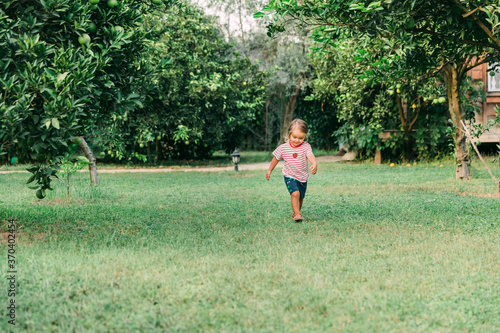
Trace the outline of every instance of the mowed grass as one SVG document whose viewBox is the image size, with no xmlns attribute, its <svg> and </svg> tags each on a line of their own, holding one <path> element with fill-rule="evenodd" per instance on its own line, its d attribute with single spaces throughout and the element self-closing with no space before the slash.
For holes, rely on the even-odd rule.
<svg viewBox="0 0 500 333">
<path fill-rule="evenodd" d="M 64 183 L 44 201 L 35 200 L 33 191 L 25 188 L 26 174 L 0 175 L 0 219 L 5 232 L 5 218 L 16 218 L 22 236 L 17 246 L 17 325 L 14 330 L 2 315 L 0 331 L 55 332 L 152 332 L 176 331 L 253 332 L 500 332 L 500 198 L 476 196 L 495 193 L 496 189 L 488 174 L 476 164 L 471 181 L 456 181 L 452 163 L 389 167 L 385 165 L 323 163 L 310 179 L 303 210 L 306 221 L 298 224 L 291 221 L 291 208 L 280 170 L 276 169 L 268 183 L 264 178 L 265 170 L 238 172 L 193 172 L 100 174 L 101 186 L 98 190 L 87 188 L 87 174 L 75 174 L 72 185 L 73 200 L 64 200 Z M 7 246 L 1 245 L 0 268 L 5 276 L 7 269 Z M 6 312 L 7 285 L 5 281 L 0 306 Z"/>
</svg>

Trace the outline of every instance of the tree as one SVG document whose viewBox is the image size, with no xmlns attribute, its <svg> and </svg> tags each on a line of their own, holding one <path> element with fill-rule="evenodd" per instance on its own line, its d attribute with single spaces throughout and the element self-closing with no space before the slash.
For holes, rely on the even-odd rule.
<svg viewBox="0 0 500 333">
<path fill-rule="evenodd" d="M 154 71 L 141 57 L 149 48 L 147 33 L 141 23 L 145 14 L 157 12 L 158 6 L 147 1 L 137 1 L 129 0 L 92 3 L 85 0 L 76 1 L 62 0 L 26 1 L 3 1 L 0 5 L 0 84 L 2 88 L 0 131 L 0 153 L 19 152 L 21 160 L 38 164 L 30 169 L 41 197 L 45 197 L 45 190 L 51 189 L 50 181 L 58 167 L 58 162 L 68 149 L 68 145 L 80 136 L 79 144 L 86 146 L 83 137 L 93 132 L 98 123 L 110 119 L 115 112 L 122 114 L 130 112 L 143 105 L 147 95 L 142 88 L 147 80 L 154 79 Z"/>
<path fill-rule="evenodd" d="M 244 124 L 255 119 L 255 114 L 264 104 L 264 88 L 263 77 L 257 66 L 251 64 L 249 60 L 240 56 L 232 45 L 225 41 L 215 20 L 207 16 L 199 9 L 184 3 L 166 9 L 162 16 L 149 17 L 144 22 L 147 30 L 153 32 L 154 48 L 150 54 L 144 58 L 147 63 L 157 63 L 168 54 L 169 64 L 155 75 L 153 80 L 145 85 L 149 89 L 148 100 L 143 107 L 134 112 L 116 113 L 116 120 L 100 127 L 105 136 L 103 143 L 109 153 L 107 158 L 130 159 L 185 159 L 209 157 L 215 150 L 222 149 L 232 151 L 241 141 L 245 133 Z"/>
<path fill-rule="evenodd" d="M 370 1 L 361 3 L 355 0 L 346 1 L 334 0 L 327 3 L 317 0 L 301 2 L 293 1 L 287 2 L 273 1 L 261 12 L 255 14 L 256 17 L 264 17 L 269 11 L 273 19 L 269 26 L 269 33 L 283 32 L 285 20 L 299 20 L 302 24 L 316 26 L 314 40 L 325 44 L 333 43 L 337 38 L 367 36 L 375 40 L 388 50 L 392 50 L 392 57 L 417 50 L 426 56 L 422 59 L 416 59 L 414 66 L 420 67 L 420 72 L 426 72 L 430 75 L 442 74 L 445 82 L 450 115 L 456 129 L 454 136 L 457 162 L 456 177 L 460 179 L 468 179 L 470 175 L 468 166 L 469 156 L 467 151 L 465 134 L 460 128 L 460 121 L 466 117 L 460 101 L 460 87 L 467 72 L 473 67 L 485 62 L 496 60 L 500 49 L 500 42 L 497 37 L 499 25 L 498 23 L 499 5 L 490 1 L 457 1 L 436 2 L 429 0 L 403 1 Z"/>
<path fill-rule="evenodd" d="M 277 110 L 281 110 L 280 112 L 282 123 L 280 131 L 280 143 L 284 142 L 288 136 L 287 132 L 289 124 L 293 121 L 297 102 L 300 92 L 304 90 L 308 84 L 308 77 L 310 73 L 309 60 L 304 45 L 305 41 L 293 35 L 275 42 L 277 43 L 274 55 L 270 54 L 266 60 L 268 68 L 269 78 L 267 84 L 269 102 Z"/>
<path fill-rule="evenodd" d="M 403 152 L 402 159 L 427 158 L 441 151 L 442 145 L 434 145 L 430 151 L 422 150 L 423 139 L 435 143 L 445 141 L 441 139 L 445 134 L 448 125 L 445 121 L 431 129 L 418 127 L 424 125 L 423 115 L 427 121 L 433 111 L 440 114 L 441 107 L 437 107 L 444 95 L 443 83 L 435 78 L 427 77 L 425 72 L 418 72 L 419 67 L 414 67 L 412 57 L 418 56 L 415 52 L 407 53 L 395 59 L 389 57 L 390 53 L 383 49 L 381 45 L 368 38 L 336 40 L 336 46 L 329 45 L 313 55 L 314 76 L 312 81 L 313 91 L 312 99 L 336 105 L 337 116 L 343 124 L 337 133 L 342 143 L 355 150 L 359 150 L 370 155 L 377 149 L 381 150 L 387 148 Z M 383 142 L 379 140 L 379 134 L 384 130 L 391 130 L 391 140 Z M 398 143 L 399 139 L 405 142 L 403 146 Z"/>
<path fill-rule="evenodd" d="M 265 111 L 256 111 L 257 119 L 243 124 L 248 134 L 253 140 L 257 139 L 266 150 L 271 142 L 277 143 L 282 142 L 284 133 L 288 128 L 289 123 L 293 119 L 297 104 L 305 95 L 300 94 L 307 87 L 310 70 L 308 59 L 308 48 L 310 43 L 301 29 L 296 29 L 290 25 L 290 29 L 286 33 L 275 39 L 269 39 L 266 34 L 266 28 L 261 22 L 251 19 L 251 13 L 253 13 L 264 4 L 264 0 L 255 1 L 243 0 L 212 0 L 204 3 L 204 7 L 214 8 L 225 13 L 220 19 L 221 23 L 226 25 L 227 30 L 226 36 L 230 43 L 234 44 L 237 50 L 266 73 L 266 98 Z M 237 22 L 232 26 L 230 22 Z"/>
</svg>

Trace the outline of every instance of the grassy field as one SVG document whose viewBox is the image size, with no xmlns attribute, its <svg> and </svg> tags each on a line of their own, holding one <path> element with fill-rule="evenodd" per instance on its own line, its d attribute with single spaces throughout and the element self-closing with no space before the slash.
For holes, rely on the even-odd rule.
<svg viewBox="0 0 500 333">
<path fill-rule="evenodd" d="M 298 224 L 291 221 L 291 208 L 280 170 L 275 170 L 269 182 L 264 179 L 265 171 L 185 173 L 102 174 L 100 189 L 87 188 L 87 174 L 76 174 L 72 181 L 72 199 L 66 201 L 63 183 L 43 201 L 36 200 L 33 191 L 25 187 L 26 174 L 0 175 L 0 227 L 5 232 L 7 218 L 15 218 L 22 237 L 16 248 L 17 271 L 16 326 L 13 330 L 5 317 L 7 302 L 7 282 L 0 288 L 1 332 L 162 332 L 166 331 L 271 332 L 500 332 L 500 199 L 488 196 L 496 192 L 495 184 L 476 162 L 471 181 L 455 181 L 452 162 L 435 163 L 390 167 L 386 165 L 320 163 L 318 174 L 311 177 L 303 210 L 306 221 Z M 0 246 L 0 271 L 7 276 L 7 245 Z"/>
</svg>

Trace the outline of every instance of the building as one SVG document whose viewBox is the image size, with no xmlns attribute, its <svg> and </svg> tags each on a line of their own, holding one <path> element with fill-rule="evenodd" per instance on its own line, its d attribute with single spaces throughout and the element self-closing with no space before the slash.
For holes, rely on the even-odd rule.
<svg viewBox="0 0 500 333">
<path fill-rule="evenodd" d="M 500 66 L 495 69 L 495 76 L 490 75 L 491 70 L 489 69 L 492 67 L 487 64 L 483 64 L 472 69 L 470 73 L 473 79 L 484 81 L 484 89 L 486 97 L 486 100 L 483 104 L 483 109 L 481 113 L 476 115 L 476 122 L 485 125 L 496 119 L 495 107 L 498 105 L 500 108 Z M 500 125 L 497 125 L 493 127 L 487 132 L 483 134 L 478 138 L 481 143 L 500 143 Z"/>
</svg>

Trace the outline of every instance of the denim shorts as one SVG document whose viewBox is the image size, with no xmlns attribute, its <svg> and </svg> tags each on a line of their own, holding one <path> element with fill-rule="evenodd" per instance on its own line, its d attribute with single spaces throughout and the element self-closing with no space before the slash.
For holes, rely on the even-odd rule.
<svg viewBox="0 0 500 333">
<path fill-rule="evenodd" d="M 290 194 L 291 194 L 296 191 L 299 191 L 300 195 L 300 198 L 304 198 L 307 188 L 307 181 L 305 182 L 301 182 L 295 179 L 287 177 L 284 177 L 285 183 Z"/>
</svg>

